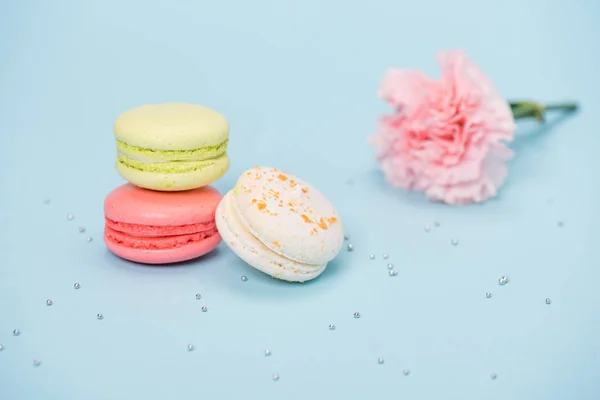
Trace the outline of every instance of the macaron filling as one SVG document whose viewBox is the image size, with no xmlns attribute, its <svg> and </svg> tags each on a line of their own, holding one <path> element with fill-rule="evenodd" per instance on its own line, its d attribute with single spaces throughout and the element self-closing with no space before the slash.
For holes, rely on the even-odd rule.
<svg viewBox="0 0 600 400">
<path fill-rule="evenodd" d="M 171 236 L 188 234 L 192 234 L 205 231 L 210 231 L 216 226 L 215 221 L 175 226 L 162 226 L 137 224 L 114 221 L 107 217 L 105 217 L 106 226 L 111 229 L 119 232 L 133 236 L 153 237 L 154 236 Z"/>
<path fill-rule="evenodd" d="M 119 222 L 106 218 L 105 235 L 106 240 L 124 247 L 149 250 L 160 250 L 178 248 L 207 239 L 217 233 L 217 229 L 214 222 L 184 225 L 178 226 L 162 226 L 142 225 Z"/>
<path fill-rule="evenodd" d="M 135 160 L 147 162 L 191 161 L 201 161 L 216 158 L 225 153 L 228 143 L 227 139 L 221 143 L 214 145 L 192 149 L 180 150 L 165 150 L 145 148 L 136 146 L 116 138 L 117 150 L 119 153 L 124 155 L 128 158 Z"/>
<path fill-rule="evenodd" d="M 127 155 L 121 154 L 117 155 L 117 162 L 125 167 L 144 172 L 165 173 L 186 173 L 198 171 L 218 164 L 227 163 L 229 158 L 225 152 L 219 156 L 213 159 L 197 161 L 166 161 L 162 162 L 158 161 L 140 161 L 132 158 Z"/>
</svg>

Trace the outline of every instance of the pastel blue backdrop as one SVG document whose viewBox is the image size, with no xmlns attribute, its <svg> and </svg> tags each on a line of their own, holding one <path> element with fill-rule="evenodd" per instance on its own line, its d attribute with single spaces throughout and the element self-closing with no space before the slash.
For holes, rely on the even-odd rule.
<svg viewBox="0 0 600 400">
<path fill-rule="evenodd" d="M 63 1 L 21 0 L 0 3 L 0 249 L 0 396 L 1 400 L 234 399 L 429 399 L 596 400 L 600 398 L 599 196 L 600 98 L 599 63 L 600 3 L 594 0 L 420 1 L 376 0 Z M 121 112 L 142 104 L 174 101 L 201 103 L 224 113 L 231 120 L 230 171 L 215 185 L 224 194 L 244 169 L 259 164 L 278 167 L 297 175 L 321 189 L 338 208 L 356 251 L 342 253 L 321 278 L 308 284 L 281 283 L 249 268 L 223 246 L 207 257 L 175 267 L 148 267 L 125 262 L 108 253 L 102 241 L 104 196 L 124 181 L 115 173 L 112 123 Z M 386 67 L 415 67 L 437 77 L 436 51 L 463 47 L 492 79 L 506 99 L 527 98 L 544 101 L 578 100 L 583 108 L 577 115 L 558 122 L 553 118 L 544 130 L 531 123 L 520 124 L 508 181 L 498 198 L 483 205 L 452 208 L 386 186 L 366 143 L 379 115 L 389 109 L 375 94 Z M 392 261 L 399 275 L 389 278 L 385 264 Z M 508 274 L 511 283 L 499 287 L 497 278 Z"/>
</svg>

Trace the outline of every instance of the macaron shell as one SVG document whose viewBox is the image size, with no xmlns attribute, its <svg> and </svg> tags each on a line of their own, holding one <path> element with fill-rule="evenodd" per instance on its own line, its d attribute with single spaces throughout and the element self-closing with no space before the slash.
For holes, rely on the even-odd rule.
<svg viewBox="0 0 600 400">
<path fill-rule="evenodd" d="M 327 264 L 319 265 L 313 265 L 300 263 L 282 256 L 272 251 L 250 233 L 246 229 L 239 221 L 232 207 L 232 200 L 233 194 L 231 190 L 223 198 L 216 211 L 216 224 L 221 236 L 230 249 L 239 257 L 251 266 L 275 278 L 292 282 L 304 282 L 315 278 L 322 274 L 325 270 Z"/>
<path fill-rule="evenodd" d="M 190 150 L 219 144 L 228 139 L 229 131 L 229 124 L 225 117 L 219 113 L 206 107 L 200 105 L 184 103 L 167 103 L 161 104 L 146 105 L 129 110 L 119 116 L 114 125 L 114 132 L 116 138 L 131 145 L 149 149 L 168 150 Z"/>
<path fill-rule="evenodd" d="M 184 225 L 213 223 L 216 209 L 222 197 L 218 190 L 209 186 L 198 189 L 183 192 L 169 193 L 153 191 L 137 187 L 131 184 L 124 184 L 113 190 L 106 198 L 104 202 L 104 208 L 105 216 L 116 223 L 125 223 L 150 226 L 179 226 Z"/>
<path fill-rule="evenodd" d="M 216 233 L 211 236 L 203 240 L 191 243 L 184 246 L 169 249 L 159 250 L 143 249 L 130 247 L 119 244 L 105 238 L 105 242 L 109 250 L 116 255 L 124 259 L 139 263 L 148 264 L 168 264 L 190 260 L 200 257 L 210 252 L 216 248 L 221 240 L 220 234 Z"/>
<path fill-rule="evenodd" d="M 242 225 L 271 250 L 288 258 L 307 264 L 325 264 L 337 256 L 343 245 L 343 227 L 337 212 L 333 206 L 321 192 L 306 182 L 292 175 L 274 168 L 264 167 L 254 167 L 241 175 L 234 189 L 233 206 Z"/>
<path fill-rule="evenodd" d="M 203 187 L 212 184 L 223 176 L 229 168 L 230 161 L 228 156 L 225 154 L 220 157 L 210 160 L 196 162 L 199 169 L 186 172 L 176 172 L 160 171 L 161 167 L 166 170 L 171 163 L 156 163 L 156 171 L 145 171 L 130 167 L 117 160 L 116 164 L 117 170 L 122 177 L 129 182 L 139 187 L 157 191 L 185 191 Z"/>
</svg>

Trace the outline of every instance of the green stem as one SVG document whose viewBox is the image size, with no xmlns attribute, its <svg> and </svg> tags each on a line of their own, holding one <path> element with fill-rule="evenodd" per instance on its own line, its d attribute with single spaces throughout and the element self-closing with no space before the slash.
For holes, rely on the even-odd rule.
<svg viewBox="0 0 600 400">
<path fill-rule="evenodd" d="M 572 113 L 578 109 L 578 104 L 570 102 L 568 103 L 560 103 L 544 105 L 530 101 L 520 101 L 516 102 L 509 102 L 515 120 L 527 118 L 536 118 L 540 123 L 544 122 L 545 113 L 549 111 L 562 111 L 568 113 Z"/>
</svg>

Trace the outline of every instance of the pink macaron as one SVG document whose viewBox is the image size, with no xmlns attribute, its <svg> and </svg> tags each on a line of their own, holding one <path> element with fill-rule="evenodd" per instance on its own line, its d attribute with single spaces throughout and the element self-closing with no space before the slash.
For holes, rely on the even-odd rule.
<svg viewBox="0 0 600 400">
<path fill-rule="evenodd" d="M 215 225 L 215 213 L 222 196 L 216 189 L 208 186 L 198 189 L 173 193 L 153 191 L 137 187 L 131 184 L 125 184 L 112 191 L 105 199 L 104 206 L 106 227 L 105 227 L 104 240 L 109 250 L 118 256 L 131 261 L 148 264 L 165 264 L 185 261 L 199 257 L 215 249 L 222 240 Z"/>
</svg>

